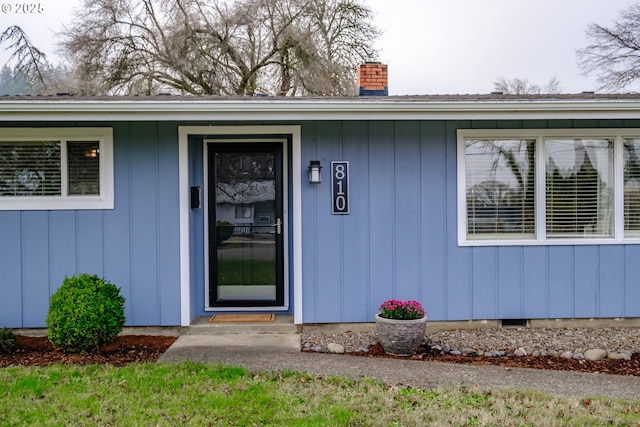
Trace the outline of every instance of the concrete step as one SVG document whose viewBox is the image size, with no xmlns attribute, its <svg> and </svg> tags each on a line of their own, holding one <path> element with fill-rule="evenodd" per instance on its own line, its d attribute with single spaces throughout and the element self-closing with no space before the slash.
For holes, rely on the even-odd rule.
<svg viewBox="0 0 640 427">
<path fill-rule="evenodd" d="M 187 329 L 185 335 L 216 335 L 239 334 L 295 334 L 299 333 L 299 327 L 293 323 L 293 316 L 287 315 L 276 315 L 275 322 L 249 322 L 227 323 L 209 323 L 210 316 L 196 318 Z"/>
<path fill-rule="evenodd" d="M 270 352 L 285 353 L 301 353 L 301 347 L 300 336 L 293 334 L 228 334 L 224 335 L 181 335 L 159 360 L 163 362 L 176 362 L 182 360 L 190 360 L 208 362 L 214 357 L 224 354 L 241 355 L 246 355 L 250 353 L 257 353 L 263 355 Z"/>
</svg>

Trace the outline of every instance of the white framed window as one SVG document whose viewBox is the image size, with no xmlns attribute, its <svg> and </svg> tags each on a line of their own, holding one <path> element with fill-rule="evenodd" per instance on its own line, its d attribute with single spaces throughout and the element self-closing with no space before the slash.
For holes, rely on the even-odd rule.
<svg viewBox="0 0 640 427">
<path fill-rule="evenodd" d="M 0 128 L 0 210 L 57 210 L 80 209 L 114 209 L 113 137 L 111 128 Z"/>
<path fill-rule="evenodd" d="M 464 246 L 640 243 L 640 129 L 531 129 L 527 130 L 458 130 L 458 244 Z"/>
<path fill-rule="evenodd" d="M 253 214 L 252 205 L 243 203 L 235 205 L 235 218 L 238 219 L 245 219 L 249 218 L 249 219 L 253 217 Z"/>
</svg>

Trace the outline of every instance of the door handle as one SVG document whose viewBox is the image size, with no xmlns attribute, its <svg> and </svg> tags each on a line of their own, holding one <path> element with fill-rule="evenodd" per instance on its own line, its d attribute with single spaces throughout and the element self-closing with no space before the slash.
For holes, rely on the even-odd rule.
<svg viewBox="0 0 640 427">
<path fill-rule="evenodd" d="M 282 226 L 282 222 L 281 218 L 277 218 L 276 221 L 276 223 L 274 225 L 276 229 L 276 234 L 280 235 L 282 230 L 281 231 Z"/>
</svg>

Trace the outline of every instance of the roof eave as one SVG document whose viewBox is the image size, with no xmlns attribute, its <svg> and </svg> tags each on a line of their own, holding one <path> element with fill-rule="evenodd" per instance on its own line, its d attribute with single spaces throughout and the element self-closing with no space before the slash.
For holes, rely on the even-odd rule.
<svg viewBox="0 0 640 427">
<path fill-rule="evenodd" d="M 288 120 L 399 120 L 472 119 L 550 119 L 554 118 L 577 119 L 640 119 L 640 102 L 636 100 L 570 100 L 448 101 L 400 100 L 388 98 L 374 99 L 329 99 L 322 99 L 200 100 L 109 101 L 101 100 L 13 100 L 0 102 L 0 121 L 30 121 L 37 120 L 60 121 L 119 120 Z"/>
</svg>

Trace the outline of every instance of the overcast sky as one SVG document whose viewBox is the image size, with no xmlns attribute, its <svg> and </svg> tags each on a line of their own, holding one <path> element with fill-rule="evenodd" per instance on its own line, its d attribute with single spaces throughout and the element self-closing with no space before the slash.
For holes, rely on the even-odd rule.
<svg viewBox="0 0 640 427">
<path fill-rule="evenodd" d="M 555 75 L 559 81 L 563 92 L 574 93 L 598 89 L 594 77 L 584 77 L 577 65 L 575 50 L 586 45 L 585 28 L 591 22 L 609 26 L 621 10 L 636 2 L 630 0 L 475 0 L 364 0 L 376 13 L 375 22 L 384 32 L 378 44 L 381 61 L 389 65 L 389 90 L 391 95 L 491 93 L 495 79 L 501 76 L 510 79 L 515 77 L 526 78 L 532 83 L 542 85 Z M 46 52 L 54 64 L 60 60 L 55 56 L 55 33 L 71 20 L 71 10 L 81 2 L 72 0 L 39 0 L 43 13 L 18 13 L 17 6 L 23 1 L 0 0 L 0 31 L 11 25 L 20 25 L 25 29 L 36 45 Z M 0 63 L 4 63 L 7 57 L 5 52 L 0 52 Z M 640 90 L 640 86 L 628 90 Z"/>
<path fill-rule="evenodd" d="M 560 82 L 562 91 L 574 93 L 597 89 L 596 79 L 583 77 L 577 65 L 575 50 L 586 45 L 585 27 L 593 22 L 609 26 L 621 10 L 636 2 L 629 0 L 538 0 L 534 1 L 514 0 L 365 0 L 377 14 L 376 23 L 384 32 L 379 44 L 381 61 L 389 65 L 389 89 L 391 94 L 455 94 L 491 92 L 495 78 L 502 76 L 508 79 L 518 77 L 542 85 L 555 75 Z"/>
</svg>

